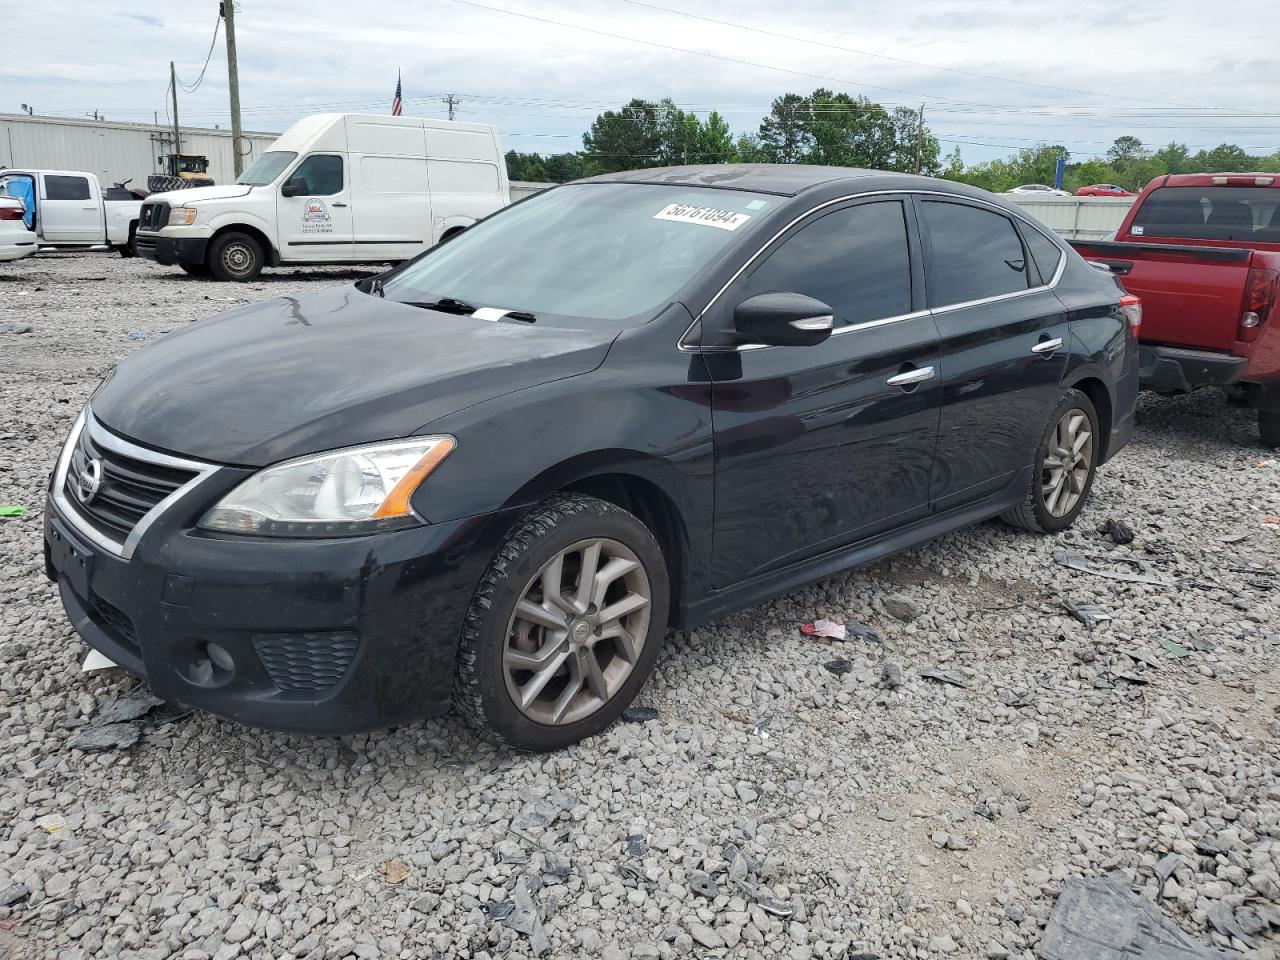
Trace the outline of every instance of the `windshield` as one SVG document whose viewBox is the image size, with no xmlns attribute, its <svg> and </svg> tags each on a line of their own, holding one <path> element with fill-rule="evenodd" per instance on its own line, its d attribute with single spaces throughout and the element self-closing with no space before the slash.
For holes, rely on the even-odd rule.
<svg viewBox="0 0 1280 960">
<path fill-rule="evenodd" d="M 1140 206 L 1130 230 L 1131 235 L 1137 236 L 1226 241 L 1248 241 L 1260 243 L 1280 243 L 1280 188 L 1219 186 L 1215 187 L 1165 187 L 1153 191 Z"/>
<path fill-rule="evenodd" d="M 260 156 L 236 179 L 235 183 L 254 186 L 263 186 L 272 183 L 297 156 L 297 152 L 283 151 L 268 151 Z"/>
<path fill-rule="evenodd" d="M 778 199 L 739 191 L 663 185 L 604 183 L 564 186 L 536 196 L 464 232 L 386 282 L 385 296 L 404 302 L 437 302 L 444 298 L 529 313 L 616 320 L 649 313 L 661 307 L 736 237 L 754 228 Z"/>
</svg>

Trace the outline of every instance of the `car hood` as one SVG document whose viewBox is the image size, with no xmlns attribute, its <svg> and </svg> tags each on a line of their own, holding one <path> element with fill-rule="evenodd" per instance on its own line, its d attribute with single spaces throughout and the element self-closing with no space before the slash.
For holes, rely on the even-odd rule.
<svg viewBox="0 0 1280 960">
<path fill-rule="evenodd" d="M 350 286 L 299 297 L 281 297 L 206 319 L 144 348 L 121 362 L 90 401 L 95 417 L 109 429 L 144 445 L 197 459 L 233 465 L 258 466 L 324 450 L 411 435 L 440 418 L 468 406 L 543 383 L 588 372 L 602 364 L 617 330 L 567 330 L 542 323 L 490 322 L 413 307 L 367 295 Z"/>
<path fill-rule="evenodd" d="M 156 193 L 148 195 L 147 201 L 166 201 L 173 207 L 195 201 L 239 198 L 248 194 L 253 188 L 246 184 L 228 184 L 187 188 Z"/>
</svg>

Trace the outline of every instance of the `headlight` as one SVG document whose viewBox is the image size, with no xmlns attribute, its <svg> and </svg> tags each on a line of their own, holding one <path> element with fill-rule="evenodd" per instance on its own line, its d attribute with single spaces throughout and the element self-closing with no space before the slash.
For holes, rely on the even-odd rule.
<svg viewBox="0 0 1280 960">
<path fill-rule="evenodd" d="M 190 207 L 175 207 L 170 210 L 168 218 L 167 224 L 171 226 L 181 226 L 190 225 L 195 221 L 198 209 Z"/>
<path fill-rule="evenodd" d="M 345 449 L 289 461 L 263 469 L 240 484 L 207 513 L 198 525 L 207 530 L 268 536 L 299 537 L 349 536 L 421 523 L 408 502 L 419 485 L 455 449 L 456 441 L 450 436 L 433 436 Z"/>
</svg>

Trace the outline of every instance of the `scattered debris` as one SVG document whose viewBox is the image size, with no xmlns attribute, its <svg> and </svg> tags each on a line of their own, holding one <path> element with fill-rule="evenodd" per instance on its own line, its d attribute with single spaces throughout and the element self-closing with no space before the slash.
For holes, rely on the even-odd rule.
<svg viewBox="0 0 1280 960">
<path fill-rule="evenodd" d="M 1054 551 L 1054 559 L 1056 563 L 1074 570 L 1103 578 L 1132 583 L 1141 583 L 1159 586 L 1169 586 L 1166 581 L 1145 573 L 1148 564 L 1134 558 L 1102 556 L 1095 558 L 1105 562 L 1117 562 L 1131 564 L 1142 573 L 1130 573 L 1096 568 L 1090 564 L 1090 559 L 1095 559 L 1078 551 L 1067 548 L 1059 548 Z"/>
<path fill-rule="evenodd" d="M 398 885 L 407 879 L 411 872 L 410 866 L 403 860 L 399 858 L 394 858 L 379 865 L 376 871 L 385 878 L 387 885 Z"/>
<path fill-rule="evenodd" d="M 8 322 L 6 323 L 0 323 L 0 334 L 26 334 L 33 332 L 33 327 L 29 324 Z"/>
<path fill-rule="evenodd" d="M 701 871 L 695 871 L 689 875 L 688 886 L 692 892 L 709 900 L 714 900 L 720 893 L 719 887 L 709 874 Z"/>
<path fill-rule="evenodd" d="M 870 625 L 857 620 L 846 620 L 845 624 L 847 637 L 861 639 L 877 643 L 883 643 L 884 635 L 878 630 Z"/>
<path fill-rule="evenodd" d="M 1163 898 L 1165 886 L 1170 877 L 1182 862 L 1181 857 L 1174 853 L 1168 853 L 1154 865 L 1153 872 L 1158 882 L 1158 888 L 1156 898 L 1157 902 Z"/>
<path fill-rule="evenodd" d="M 649 849 L 644 835 L 633 833 L 627 837 L 626 846 L 628 855 L 637 858 L 642 858 L 647 854 Z"/>
<path fill-rule="evenodd" d="M 823 618 L 801 625 L 800 629 L 802 633 L 808 636 L 814 636 L 843 641 L 846 637 L 846 628 L 844 622 Z"/>
<path fill-rule="evenodd" d="M 1178 643 L 1166 637 L 1162 637 L 1159 641 L 1162 647 L 1173 656 L 1179 658 L 1189 657 L 1192 652 Z"/>
<path fill-rule="evenodd" d="M 5 505 L 0 507 L 0 517 L 5 517 L 20 518 L 26 515 L 25 507 L 18 505 Z"/>
<path fill-rule="evenodd" d="M 505 901 L 490 901 L 486 902 L 485 907 L 488 918 L 492 921 L 504 921 L 511 915 L 515 908 L 515 904 L 511 900 Z"/>
<path fill-rule="evenodd" d="M 1122 652 L 1131 659 L 1137 662 L 1158 670 L 1163 667 L 1162 661 L 1154 655 L 1143 650 L 1137 649 L 1127 649 Z"/>
<path fill-rule="evenodd" d="M 1280 517 L 1268 516 L 1262 518 L 1261 522 L 1263 526 L 1273 530 L 1280 530 Z"/>
<path fill-rule="evenodd" d="M 766 913 L 784 919 L 791 917 L 794 913 L 794 909 L 791 905 L 772 896 L 766 888 L 758 887 L 743 880 L 737 880 L 737 885 Z"/>
<path fill-rule="evenodd" d="M 658 712 L 655 708 L 644 706 L 632 706 L 623 711 L 622 717 L 625 722 L 634 723 L 644 723 L 658 718 Z"/>
<path fill-rule="evenodd" d="M 1198 636 L 1193 636 L 1190 641 L 1195 650 L 1201 652 L 1211 652 L 1215 650 L 1217 645 L 1208 639 Z"/>
<path fill-rule="evenodd" d="M 91 648 L 81 668 L 81 672 L 90 672 L 102 669 L 108 669 L 117 667 L 118 665 L 103 654 L 96 650 Z"/>
<path fill-rule="evenodd" d="M 1135 685 L 1144 686 L 1150 684 L 1150 679 L 1136 674 L 1125 672 L 1116 672 L 1112 674 L 1116 680 L 1120 680 Z"/>
<path fill-rule="evenodd" d="M 1071 599 L 1066 599 L 1063 604 L 1064 607 L 1070 615 L 1090 629 L 1101 623 L 1108 622 L 1113 619 L 1111 615 L 1096 605 L 1081 603 Z"/>
<path fill-rule="evenodd" d="M 36 819 L 35 824 L 46 830 L 47 833 L 54 834 L 63 829 L 66 825 L 66 821 L 58 814 L 47 814 Z"/>
<path fill-rule="evenodd" d="M 515 886 L 512 897 L 513 909 L 501 921 L 504 925 L 529 938 L 530 946 L 535 956 L 541 956 L 550 950 L 550 941 L 544 929 L 531 893 L 528 886 L 528 878 L 522 876 Z"/>
<path fill-rule="evenodd" d="M 943 670 L 937 667 L 930 667 L 919 671 L 919 677 L 962 688 L 967 688 L 968 684 L 964 676 L 959 671 Z"/>
<path fill-rule="evenodd" d="M 880 681 L 882 686 L 891 690 L 896 690 L 902 687 L 904 683 L 903 671 L 899 664 L 891 660 L 884 660 L 880 666 Z"/>
<path fill-rule="evenodd" d="M 753 727 L 751 734 L 767 740 L 769 736 L 769 728 L 772 719 L 772 715 L 767 715 L 757 720 Z"/>
<path fill-rule="evenodd" d="M 133 330 L 128 332 L 126 336 L 129 341 L 144 341 L 148 338 L 146 332 L 139 330 Z"/>
<path fill-rule="evenodd" d="M 125 695 L 109 701 L 98 709 L 92 719 L 95 725 L 104 725 L 140 719 L 167 701 L 153 696 L 146 685 L 140 683 Z"/>
<path fill-rule="evenodd" d="M 1220 536 L 1216 539 L 1225 544 L 1237 544 L 1243 542 L 1249 538 L 1249 534 L 1245 533 L 1239 533 L 1235 534 L 1228 534 Z"/>
<path fill-rule="evenodd" d="M 1241 926 L 1238 922 L 1230 904 L 1226 900 L 1221 900 L 1208 909 L 1208 920 L 1211 926 L 1220 933 L 1237 939 L 1249 949 L 1255 948 L 1258 944 Z"/>
<path fill-rule="evenodd" d="M 1098 527 L 1098 532 L 1110 538 L 1112 542 L 1118 545 L 1129 545 L 1135 538 L 1133 530 L 1124 522 L 1110 517 Z"/>
<path fill-rule="evenodd" d="M 1275 458 L 1260 458 L 1252 461 L 1252 466 L 1256 468 L 1267 468 L 1277 466 L 1280 462 Z"/>
<path fill-rule="evenodd" d="M 922 611 L 918 603 L 900 593 L 882 599 L 882 606 L 887 614 L 900 621 L 909 622 L 919 617 Z"/>
<path fill-rule="evenodd" d="M 131 722 L 100 725 L 92 724 L 84 727 L 68 741 L 68 746 L 83 752 L 98 752 L 108 750 L 129 748 L 137 744 L 141 738 L 141 726 Z"/>
<path fill-rule="evenodd" d="M 1132 892 L 1122 875 L 1112 874 L 1105 877 L 1085 879 L 1069 877 L 1065 882 L 1039 943 L 1039 956 L 1044 960 L 1236 960 L 1240 956 L 1232 951 L 1222 951 L 1195 941 L 1165 917 L 1156 905 Z"/>
<path fill-rule="evenodd" d="M 838 676 L 850 673 L 853 669 L 853 664 L 850 660 L 841 658 L 830 661 L 824 664 L 824 668 L 833 674 Z"/>
<path fill-rule="evenodd" d="M 25 899 L 30 896 L 31 890 L 25 883 L 18 882 L 0 891 L 0 907 L 8 907 Z"/>
</svg>

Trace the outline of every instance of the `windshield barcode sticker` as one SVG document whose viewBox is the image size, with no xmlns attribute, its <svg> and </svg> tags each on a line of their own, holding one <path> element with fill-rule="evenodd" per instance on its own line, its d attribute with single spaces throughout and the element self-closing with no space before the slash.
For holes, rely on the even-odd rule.
<svg viewBox="0 0 1280 960">
<path fill-rule="evenodd" d="M 654 215 L 654 219 L 668 220 L 706 225 L 729 231 L 735 230 L 750 219 L 751 215 L 713 208 L 694 206 L 678 203 L 671 203 Z"/>
</svg>

